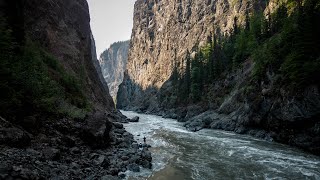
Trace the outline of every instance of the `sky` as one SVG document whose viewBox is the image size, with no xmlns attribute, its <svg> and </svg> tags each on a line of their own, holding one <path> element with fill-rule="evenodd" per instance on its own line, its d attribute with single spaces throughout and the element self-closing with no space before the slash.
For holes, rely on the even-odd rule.
<svg viewBox="0 0 320 180">
<path fill-rule="evenodd" d="M 130 39 L 133 23 L 133 12 L 135 0 L 87 0 L 89 4 L 90 13 L 91 19 L 91 27 L 95 40 L 98 59 L 101 53 L 108 48 L 109 48 L 112 43 L 119 41 L 129 40 Z"/>
</svg>

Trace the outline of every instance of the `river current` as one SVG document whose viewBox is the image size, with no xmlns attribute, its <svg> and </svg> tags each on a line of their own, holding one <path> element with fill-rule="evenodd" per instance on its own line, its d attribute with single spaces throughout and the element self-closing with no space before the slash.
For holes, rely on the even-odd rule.
<svg viewBox="0 0 320 180">
<path fill-rule="evenodd" d="M 147 144 L 151 145 L 150 151 L 152 152 L 153 161 L 151 170 L 141 168 L 141 173 L 126 172 L 128 180 L 142 180 L 146 179 L 151 180 L 208 180 L 219 179 L 223 180 L 234 179 L 301 179 L 320 180 L 320 158 L 289 146 L 257 139 L 250 136 L 236 134 L 231 132 L 207 129 L 196 132 L 187 131 L 181 124 L 175 120 L 162 118 L 158 116 L 133 113 L 135 112 L 122 111 L 123 114 L 130 118 L 137 116 L 141 117 L 138 123 L 124 124 L 126 130 L 133 134 L 136 140 L 143 143 L 143 137 L 146 137 Z"/>
</svg>

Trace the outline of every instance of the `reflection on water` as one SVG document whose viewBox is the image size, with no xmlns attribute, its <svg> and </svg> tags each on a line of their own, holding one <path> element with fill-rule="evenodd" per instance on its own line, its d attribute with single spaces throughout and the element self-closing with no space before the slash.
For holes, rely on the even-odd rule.
<svg viewBox="0 0 320 180">
<path fill-rule="evenodd" d="M 153 170 L 144 169 L 139 173 L 127 172 L 129 179 L 138 180 L 142 179 L 159 180 L 184 180 L 193 179 L 200 180 L 223 179 L 320 179 L 320 158 L 282 144 L 260 140 L 249 136 L 240 135 L 229 132 L 214 130 L 202 130 L 198 132 L 189 132 L 179 123 L 171 119 L 165 119 L 157 116 L 141 114 L 130 112 L 122 111 L 123 114 L 130 118 L 136 116 L 140 116 L 140 122 L 136 123 L 125 124 L 125 128 L 134 135 L 138 142 L 143 142 L 143 137 L 147 137 L 147 143 L 152 146 L 151 150 L 153 158 Z"/>
</svg>

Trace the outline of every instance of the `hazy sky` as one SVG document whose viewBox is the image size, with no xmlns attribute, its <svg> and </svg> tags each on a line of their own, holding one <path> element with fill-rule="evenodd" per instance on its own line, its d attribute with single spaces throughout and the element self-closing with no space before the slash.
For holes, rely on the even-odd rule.
<svg viewBox="0 0 320 180">
<path fill-rule="evenodd" d="M 91 20 L 91 26 L 96 43 L 97 53 L 98 58 L 103 51 L 108 48 L 113 43 L 118 41 L 129 40 L 131 35 L 131 32 L 133 24 L 133 11 L 135 0 L 87 0 L 89 4 Z"/>
</svg>

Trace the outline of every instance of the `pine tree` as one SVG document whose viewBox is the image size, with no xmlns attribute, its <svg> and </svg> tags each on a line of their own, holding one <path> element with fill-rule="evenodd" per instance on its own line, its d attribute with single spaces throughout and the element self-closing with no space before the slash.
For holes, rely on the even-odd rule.
<svg viewBox="0 0 320 180">
<path fill-rule="evenodd" d="M 185 100 L 189 98 L 190 91 L 191 85 L 191 59 L 189 50 L 187 50 L 186 56 L 185 60 L 186 58 L 186 65 L 185 74 L 183 78 L 182 77 L 183 81 L 182 92 L 184 92 L 180 94 L 182 94 L 182 99 Z"/>
</svg>

